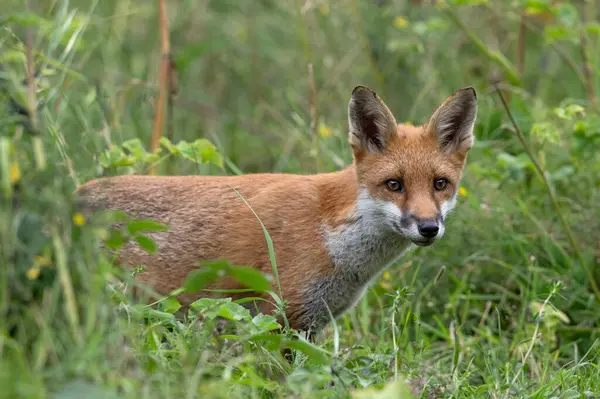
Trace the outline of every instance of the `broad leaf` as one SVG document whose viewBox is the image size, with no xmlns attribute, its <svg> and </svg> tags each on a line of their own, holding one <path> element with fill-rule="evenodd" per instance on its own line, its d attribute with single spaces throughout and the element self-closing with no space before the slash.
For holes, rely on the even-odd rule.
<svg viewBox="0 0 600 399">
<path fill-rule="evenodd" d="M 240 266 L 236 266 L 238 267 L 233 267 L 229 270 L 228 274 L 233 277 L 241 283 L 248 287 L 253 289 L 257 291 L 268 291 L 272 289 L 268 279 L 263 273 L 256 269 L 250 267 Z"/>
<path fill-rule="evenodd" d="M 182 157 L 191 161 L 198 163 L 211 163 L 223 168 L 223 161 L 222 157 L 218 152 L 215 146 L 209 141 L 205 139 L 198 139 L 191 143 L 184 141 L 179 142 L 176 146 L 180 152 Z"/>
<path fill-rule="evenodd" d="M 137 235 L 136 237 L 135 235 L 135 240 L 141 248 L 151 253 L 155 253 L 157 249 L 157 246 L 155 242 L 149 237 L 141 235 Z"/>
<path fill-rule="evenodd" d="M 163 300 L 159 303 L 159 308 L 164 312 L 172 314 L 174 313 L 181 308 L 181 304 L 180 303 L 177 299 L 172 297 L 168 297 Z"/>
<path fill-rule="evenodd" d="M 189 273 L 184 283 L 183 287 L 186 293 L 196 293 L 214 281 L 219 277 L 218 271 L 210 269 L 202 269 L 198 270 L 195 270 Z"/>
<path fill-rule="evenodd" d="M 115 399 L 120 398 L 120 395 L 113 391 L 99 386 L 80 379 L 67 383 L 55 395 L 51 396 L 56 399 L 78 399 L 82 398 L 91 399 Z"/>
<path fill-rule="evenodd" d="M 222 304 L 220 309 L 217 315 L 229 320 L 242 321 L 250 321 L 251 317 L 250 313 L 247 309 L 242 306 L 232 302 L 229 302 Z"/>
<path fill-rule="evenodd" d="M 104 246 L 109 249 L 114 250 L 118 249 L 124 245 L 129 240 L 118 230 L 112 230 L 112 229 L 108 231 L 108 238 L 104 242 Z"/>
<path fill-rule="evenodd" d="M 252 319 L 252 323 L 259 329 L 264 332 L 272 331 L 273 330 L 280 329 L 281 325 L 276 321 L 275 317 L 269 315 L 259 314 Z"/>
<path fill-rule="evenodd" d="M 329 357 L 326 352 L 325 352 L 318 347 L 306 341 L 296 340 L 292 340 L 288 339 L 283 341 L 282 346 L 287 348 L 294 349 L 298 350 L 308 356 L 310 360 L 317 364 L 322 365 L 326 365 L 330 363 Z"/>
<path fill-rule="evenodd" d="M 135 235 L 137 233 L 141 231 L 164 231 L 169 230 L 167 226 L 150 219 L 139 219 L 128 222 L 127 227 L 128 231 L 131 235 Z"/>
<path fill-rule="evenodd" d="M 231 303 L 231 298 L 202 298 L 190 304 L 190 308 L 194 310 L 195 312 L 200 313 L 210 319 L 213 319 L 220 315 L 220 313 L 222 306 L 228 303 Z"/>
</svg>

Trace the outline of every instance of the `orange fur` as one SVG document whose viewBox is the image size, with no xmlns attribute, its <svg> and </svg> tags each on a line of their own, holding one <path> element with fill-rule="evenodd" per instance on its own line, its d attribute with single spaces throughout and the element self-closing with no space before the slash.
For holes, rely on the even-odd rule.
<svg viewBox="0 0 600 399">
<path fill-rule="evenodd" d="M 402 213 L 421 220 L 439 215 L 441 204 L 455 197 L 469 145 L 445 151 L 434 125 L 449 129 L 462 127 L 458 110 L 448 117 L 442 112 L 434 115 L 427 125 L 417 127 L 398 125 L 380 99 L 370 89 L 358 88 L 353 94 L 349 109 L 354 162 L 342 171 L 312 175 L 272 174 L 253 174 L 238 176 L 121 176 L 97 179 L 87 183 L 77 191 L 91 209 L 119 209 L 134 217 L 149 218 L 168 225 L 169 231 L 150 234 L 159 247 L 157 254 L 149 254 L 132 243 L 121 250 L 118 262 L 131 266 L 144 264 L 147 269 L 137 277 L 161 294 L 167 294 L 181 286 L 188 273 L 196 269 L 200 260 L 228 259 L 235 265 L 251 266 L 271 275 L 271 265 L 266 242 L 260 223 L 234 190 L 240 193 L 261 219 L 273 240 L 283 296 L 288 303 L 287 316 L 292 326 L 299 329 L 319 329 L 326 323 L 322 302 L 338 316 L 360 298 L 360 293 L 385 265 L 378 264 L 392 257 L 369 253 L 371 248 L 391 253 L 402 246 L 402 252 L 411 245 L 408 238 L 379 223 L 368 211 L 373 204 L 393 204 Z M 402 195 L 385 189 L 384 181 L 401 177 L 406 191 Z M 432 181 L 440 175 L 450 180 L 447 191 L 432 191 Z M 233 280 L 225 279 L 208 288 L 244 288 Z M 182 303 L 187 304 L 205 294 L 181 295 Z M 468 95 L 464 90 L 446 100 L 454 104 Z M 353 251 L 356 241 L 357 258 L 343 252 Z M 362 263 L 368 272 L 362 273 Z"/>
</svg>

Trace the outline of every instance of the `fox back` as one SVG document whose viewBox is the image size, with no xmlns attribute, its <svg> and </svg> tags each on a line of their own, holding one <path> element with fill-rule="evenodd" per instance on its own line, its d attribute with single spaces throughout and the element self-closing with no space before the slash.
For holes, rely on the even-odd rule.
<svg viewBox="0 0 600 399">
<path fill-rule="evenodd" d="M 157 253 L 150 254 L 133 243 L 120 249 L 118 263 L 132 267 L 143 263 L 147 268 L 137 277 L 161 294 L 168 294 L 182 285 L 188 273 L 198 268 L 200 261 L 226 259 L 237 265 L 250 266 L 270 275 L 272 271 L 268 248 L 259 218 L 267 230 L 273 242 L 283 299 L 289 303 L 285 313 L 293 328 L 315 332 L 356 304 L 370 284 L 385 269 L 413 246 L 429 246 L 444 235 L 447 216 L 454 206 L 467 155 L 474 142 L 473 129 L 477 112 L 476 94 L 472 88 L 461 89 L 445 100 L 423 126 L 399 126 L 388 108 L 375 92 L 363 86 L 357 86 L 352 93 L 348 108 L 349 140 L 353 153 L 353 164 L 337 172 L 308 175 L 276 174 L 252 174 L 237 176 L 143 176 L 129 175 L 96 179 L 81 187 L 77 192 L 90 209 L 120 209 L 132 217 L 151 218 L 167 225 L 169 230 L 150 234 L 158 247 Z M 232 289 L 244 288 L 232 279 L 222 279 L 207 288 Z M 180 299 L 184 305 L 209 293 L 181 295 Z M 267 300 L 254 303 L 263 313 L 273 309 Z"/>
</svg>

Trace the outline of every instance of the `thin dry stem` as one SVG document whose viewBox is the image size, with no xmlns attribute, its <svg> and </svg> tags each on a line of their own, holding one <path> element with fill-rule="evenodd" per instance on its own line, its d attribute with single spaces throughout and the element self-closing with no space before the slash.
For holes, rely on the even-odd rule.
<svg viewBox="0 0 600 399">
<path fill-rule="evenodd" d="M 34 132 L 38 133 L 37 112 L 36 86 L 35 84 L 35 68 L 33 56 L 33 47 L 32 28 L 27 26 L 26 35 L 26 68 L 28 91 L 28 99 L 29 117 L 32 128 Z M 29 12 L 31 9 L 31 0 L 26 0 L 26 7 Z"/>
<path fill-rule="evenodd" d="M 168 74 L 169 76 L 170 58 L 171 58 L 169 36 L 166 8 L 165 0 L 158 0 L 159 12 L 159 25 L 161 45 L 161 59 L 159 79 L 159 96 L 157 101 L 150 149 L 152 152 L 158 149 L 163 133 L 165 106 L 169 81 Z M 149 170 L 150 175 L 155 173 L 155 168 Z"/>
<path fill-rule="evenodd" d="M 588 101 L 591 107 L 596 111 L 598 105 L 597 98 L 595 93 L 594 82 L 593 70 L 590 59 L 588 53 L 587 44 L 588 40 L 585 31 L 583 31 L 580 37 L 580 52 L 582 57 L 583 65 L 583 73 L 585 80 L 585 85 L 587 96 Z M 587 11 L 582 14 L 583 23 L 585 24 L 587 19 Z"/>
<path fill-rule="evenodd" d="M 171 143 L 174 139 L 173 119 L 174 111 L 174 97 L 178 91 L 176 79 L 176 67 L 175 63 L 171 57 L 169 57 L 168 80 L 167 124 L 167 137 Z M 168 160 L 167 163 L 167 167 L 170 174 L 172 171 L 173 162 Z"/>
<path fill-rule="evenodd" d="M 526 25 L 526 16 L 522 13 L 520 17 L 518 38 L 517 59 L 517 68 L 519 76 L 523 77 L 524 68 L 525 64 L 525 58 L 526 54 L 525 50 L 526 44 L 526 36 L 527 32 Z"/>
<path fill-rule="evenodd" d="M 539 327 L 541 323 L 541 320 L 534 324 L 535 326 L 534 331 L 532 335 L 528 349 L 521 362 L 522 366 L 517 372 L 513 378 L 509 386 L 514 386 L 517 380 L 524 368 L 526 363 L 532 352 L 535 345 L 539 340 L 540 336 L 538 335 Z M 556 293 L 559 285 L 555 285 L 553 289 L 542 304 L 539 311 L 539 317 L 543 319 L 545 309 L 548 305 L 551 299 Z M 508 399 L 510 392 L 510 388 L 507 388 L 504 399 Z"/>
<path fill-rule="evenodd" d="M 502 93 L 497 84 L 495 89 L 512 124 L 516 134 L 544 185 L 566 233 L 570 244 L 577 259 L 586 272 L 590 285 L 598 302 L 600 303 L 600 290 L 596 282 L 594 275 L 585 262 L 578 247 L 577 243 L 569 225 L 562 211 L 558 201 L 552 189 L 544 171 L 534 156 L 523 134 L 518 126 Z"/>
<path fill-rule="evenodd" d="M 522 87 L 522 82 L 518 72 L 513 65 L 500 51 L 496 50 L 496 51 L 489 49 L 487 45 L 461 20 L 452 7 L 448 6 L 444 6 L 443 8 L 448 16 L 455 24 L 467 37 L 474 46 L 485 56 L 492 62 L 496 64 L 503 71 L 506 78 L 511 84 L 518 87 Z"/>
<path fill-rule="evenodd" d="M 319 136 L 319 127 L 318 118 L 319 120 L 317 101 L 317 92 L 316 83 L 314 75 L 313 65 L 311 62 L 308 66 L 308 80 L 310 93 L 309 94 L 309 105 L 311 120 L 311 130 L 313 138 L 314 149 L 314 154 L 316 161 L 316 165 L 317 173 L 320 169 Z"/>
<path fill-rule="evenodd" d="M 582 84 L 584 84 L 584 77 L 577 63 L 571 56 L 570 54 L 557 44 L 559 42 L 551 42 L 549 45 L 564 61 L 572 70 Z M 528 19 L 523 20 L 525 26 L 527 30 L 538 35 L 543 35 L 543 27 L 541 28 Z M 488 4 L 486 6 L 487 10 L 493 14 L 497 18 L 502 18 L 502 14 L 498 13 L 496 9 Z M 520 18 L 520 15 L 517 17 Z"/>
<path fill-rule="evenodd" d="M 36 74 L 33 53 L 33 40 L 31 27 L 28 27 L 26 31 L 26 73 L 28 93 L 27 97 L 28 103 L 28 114 L 30 126 L 34 134 L 32 140 L 35 162 L 38 170 L 44 170 L 46 167 L 46 158 L 42 138 L 38 135 L 39 131 L 37 108 L 36 87 L 35 76 Z M 26 0 L 26 7 L 29 12 L 31 9 L 31 0 Z"/>
</svg>

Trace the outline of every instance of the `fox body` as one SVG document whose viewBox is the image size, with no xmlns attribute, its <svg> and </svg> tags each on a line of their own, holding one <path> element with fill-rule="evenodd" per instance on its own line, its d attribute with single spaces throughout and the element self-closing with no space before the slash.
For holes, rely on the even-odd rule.
<svg viewBox="0 0 600 399">
<path fill-rule="evenodd" d="M 189 272 L 198 268 L 199 260 L 227 259 L 235 265 L 251 266 L 267 273 L 273 272 L 266 240 L 256 213 L 272 237 L 283 298 L 289 303 L 285 313 L 293 328 L 315 332 L 357 303 L 370 283 L 387 267 L 414 245 L 425 246 L 432 244 L 444 234 L 446 217 L 454 206 L 467 153 L 473 144 L 473 129 L 477 112 L 476 94 L 472 88 L 461 89 L 448 98 L 434 113 L 426 124 L 418 127 L 399 125 L 388 108 L 375 92 L 363 86 L 357 86 L 353 91 L 348 107 L 349 141 L 353 151 L 353 163 L 342 171 L 312 175 L 272 174 L 252 174 L 237 176 L 145 176 L 129 175 L 96 179 L 81 187 L 77 192 L 91 209 L 119 209 L 134 217 L 151 218 L 167 225 L 170 230 L 151 234 L 158 247 L 157 253 L 151 254 L 131 243 L 120 250 L 119 263 L 132 266 L 143 264 L 147 267 L 137 278 L 153 287 L 159 294 L 167 294 L 181 286 Z M 232 279 L 222 279 L 208 288 L 232 289 L 244 288 Z M 195 295 L 184 294 L 180 298 L 185 305 L 207 293 Z M 272 310 L 266 300 L 256 303 L 263 313 Z"/>
</svg>

